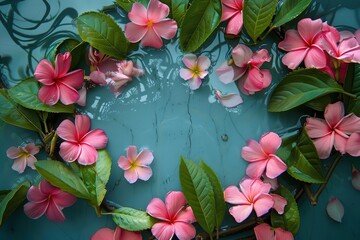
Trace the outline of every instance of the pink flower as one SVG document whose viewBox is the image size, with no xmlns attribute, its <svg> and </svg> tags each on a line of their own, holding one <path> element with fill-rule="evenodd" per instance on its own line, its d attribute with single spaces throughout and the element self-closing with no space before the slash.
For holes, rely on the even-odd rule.
<svg viewBox="0 0 360 240">
<path fill-rule="evenodd" d="M 60 100 L 63 104 L 67 105 L 75 103 L 79 98 L 79 94 L 76 89 L 81 88 L 84 80 L 84 74 L 83 70 L 79 69 L 68 73 L 71 65 L 71 58 L 72 60 L 71 53 L 67 52 L 64 54 L 57 54 L 55 61 L 55 69 L 52 65 L 48 60 L 44 59 L 40 61 L 35 70 L 34 75 L 37 80 L 44 85 L 39 89 L 38 96 L 41 101 L 48 105 L 54 105 Z"/>
<path fill-rule="evenodd" d="M 202 79 L 206 77 L 208 73 L 207 69 L 210 67 L 211 63 L 209 58 L 203 55 L 197 56 L 193 54 L 186 54 L 182 59 L 183 62 L 187 68 L 181 68 L 180 71 L 180 77 L 184 79 L 185 80 L 189 80 L 189 85 L 191 90 L 195 90 L 199 88 L 202 82 Z"/>
<path fill-rule="evenodd" d="M 324 116 L 325 120 L 317 118 L 307 118 L 305 127 L 308 133 L 309 137 L 313 139 L 314 144 L 321 159 L 325 159 L 329 157 L 333 147 L 342 154 L 345 154 L 347 142 L 350 134 L 357 132 L 360 132 L 360 118 L 355 115 L 351 113 L 345 116 L 345 112 L 343 103 L 339 101 L 333 104 L 329 104 L 325 109 Z M 349 143 L 347 148 L 351 149 L 355 147 L 351 141 L 349 146 Z"/>
<path fill-rule="evenodd" d="M 111 58 L 107 55 L 97 50 L 91 46 L 90 47 L 88 55 L 88 58 L 90 62 L 90 72 L 91 70 L 90 77 L 91 81 L 92 81 L 96 84 L 103 85 L 107 85 L 105 73 L 110 72 L 117 71 L 117 67 L 116 65 L 119 61 Z"/>
<path fill-rule="evenodd" d="M 225 201 L 232 204 L 237 205 L 232 207 L 229 210 L 230 213 L 234 218 L 236 222 L 240 223 L 246 219 L 251 213 L 254 209 L 258 217 L 259 217 L 267 213 L 274 205 L 274 201 L 272 197 L 269 193 L 271 188 L 270 184 L 264 183 L 259 179 L 253 179 L 246 177 L 241 180 L 240 185 L 240 190 L 235 186 L 230 186 L 225 189 L 224 193 Z"/>
<path fill-rule="evenodd" d="M 165 200 L 165 204 L 161 199 L 157 198 L 152 199 L 148 205 L 146 211 L 151 216 L 160 220 L 161 221 L 154 224 L 151 230 L 153 235 L 160 240 L 167 240 L 171 239 L 175 234 L 179 240 L 189 240 L 195 237 L 196 232 L 195 228 L 191 223 L 195 222 L 196 220 L 193 214 L 193 212 L 190 206 L 188 206 L 184 195 L 182 192 L 173 191 L 168 193 Z"/>
<path fill-rule="evenodd" d="M 356 157 L 360 156 L 360 133 L 355 133 L 351 134 L 346 144 L 346 146 L 345 151 L 351 155 L 352 156 Z"/>
<path fill-rule="evenodd" d="M 136 232 L 128 231 L 117 226 L 115 230 L 115 231 L 111 229 L 107 228 L 102 228 L 96 231 L 94 235 L 89 239 L 91 240 L 141 240 L 142 238 L 142 236 L 140 232 Z"/>
<path fill-rule="evenodd" d="M 147 148 L 143 149 L 137 154 L 137 147 L 132 145 L 127 148 L 127 157 L 121 156 L 118 161 L 118 166 L 125 171 L 124 176 L 129 183 L 135 183 L 139 179 L 146 181 L 152 176 L 152 169 L 148 165 L 152 163 L 154 157 L 152 153 Z"/>
<path fill-rule="evenodd" d="M 161 48 L 163 44 L 161 37 L 168 40 L 175 36 L 177 31 L 177 22 L 171 19 L 166 18 L 169 14 L 169 7 L 157 0 L 150 0 L 149 4 L 147 9 L 141 4 L 137 2 L 134 3 L 131 10 L 128 15 L 131 22 L 125 25 L 125 33 L 126 37 L 131 43 L 135 43 L 141 41 L 141 46 L 148 46 L 156 48 Z"/>
<path fill-rule="evenodd" d="M 360 191 L 360 172 L 356 169 L 354 165 L 352 165 L 352 185 L 356 190 Z"/>
<path fill-rule="evenodd" d="M 337 197 L 332 197 L 329 201 L 327 205 L 326 210 L 330 218 L 337 222 L 341 223 L 342 219 L 344 215 L 344 208 L 342 204 Z"/>
<path fill-rule="evenodd" d="M 8 158 L 12 159 L 16 159 L 15 160 L 12 166 L 12 169 L 20 173 L 23 173 L 26 167 L 27 166 L 28 166 L 34 170 L 35 170 L 35 168 L 34 163 L 38 160 L 33 156 L 38 153 L 40 148 L 33 143 L 29 143 L 24 147 L 18 146 L 20 147 L 12 147 L 8 148 L 6 153 Z"/>
<path fill-rule="evenodd" d="M 215 71 L 219 77 L 220 81 L 226 84 L 230 83 L 234 81 L 239 80 L 238 85 L 240 90 L 245 94 L 252 94 L 265 88 L 269 86 L 271 82 L 272 78 L 271 74 L 269 70 L 261 70 L 259 69 L 264 62 L 269 62 L 271 59 L 266 49 L 263 49 L 257 52 L 253 53 L 251 49 L 244 45 L 238 44 L 232 51 L 232 60 L 229 62 L 231 63 L 225 62 Z"/>
<path fill-rule="evenodd" d="M 220 103 L 226 107 L 230 108 L 235 107 L 243 102 L 243 101 L 240 95 L 235 93 L 232 93 L 224 95 L 218 90 L 216 90 L 216 97 L 220 102 Z"/>
<path fill-rule="evenodd" d="M 239 34 L 242 28 L 243 24 L 243 11 L 244 0 L 222 0 L 222 15 L 221 22 L 225 21 L 229 19 L 230 19 L 228 24 L 226 28 L 226 33 L 235 35 Z"/>
<path fill-rule="evenodd" d="M 307 69 L 312 67 L 320 69 L 326 67 L 326 56 L 321 46 L 322 42 L 322 27 L 329 27 L 325 22 L 324 25 L 321 19 L 313 20 L 307 18 L 299 21 L 297 27 L 298 25 L 298 31 L 294 30 L 288 30 L 285 35 L 285 39 L 278 44 L 278 47 L 283 50 L 288 52 L 282 59 L 283 64 L 287 66 L 290 69 L 294 69 L 298 67 L 303 60 Z"/>
<path fill-rule="evenodd" d="M 61 143 L 60 148 L 59 154 L 65 161 L 72 162 L 77 160 L 79 164 L 86 165 L 94 164 L 97 160 L 98 154 L 96 149 L 101 149 L 105 148 L 108 140 L 103 130 L 99 129 L 95 129 L 90 131 L 90 117 L 83 115 L 76 115 L 75 120 L 75 124 L 69 120 L 65 120 L 61 122 L 57 129 L 57 134 L 66 141 Z"/>
<path fill-rule="evenodd" d="M 294 240 L 292 233 L 281 228 L 274 228 L 276 229 L 271 228 L 271 226 L 265 223 L 261 223 L 263 224 L 260 224 L 255 227 L 254 228 L 255 235 L 257 240 Z"/>
<path fill-rule="evenodd" d="M 261 136 L 259 143 L 254 140 L 249 140 L 247 143 L 248 145 L 242 148 L 241 154 L 242 158 L 249 162 L 250 162 L 246 170 L 247 175 L 253 178 L 260 178 L 263 173 L 266 169 L 265 175 L 270 178 L 275 178 L 285 171 L 287 170 L 287 166 L 279 157 L 275 155 L 277 150 L 281 145 L 282 140 L 276 133 L 270 132 Z"/>
<path fill-rule="evenodd" d="M 64 192 L 57 188 L 51 185 L 45 180 L 40 182 L 39 187 L 31 186 L 27 194 L 27 199 L 30 201 L 24 205 L 24 212 L 29 218 L 36 219 L 40 218 L 44 213 L 48 219 L 57 222 L 61 222 L 65 220 L 65 217 L 62 211 L 63 208 L 68 207 L 74 204 L 77 198 L 68 193 Z"/>
</svg>

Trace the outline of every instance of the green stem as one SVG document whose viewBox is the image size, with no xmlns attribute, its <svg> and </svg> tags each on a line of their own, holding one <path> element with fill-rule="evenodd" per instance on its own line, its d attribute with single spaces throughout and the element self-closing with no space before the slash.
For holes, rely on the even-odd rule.
<svg viewBox="0 0 360 240">
<path fill-rule="evenodd" d="M 57 138 L 57 134 L 58 133 L 54 132 L 54 135 L 51 141 L 49 155 L 51 159 L 53 159 L 56 146 Z"/>
<path fill-rule="evenodd" d="M 354 94 L 351 94 L 351 93 L 344 91 L 343 94 L 356 99 L 358 97 Z"/>
</svg>

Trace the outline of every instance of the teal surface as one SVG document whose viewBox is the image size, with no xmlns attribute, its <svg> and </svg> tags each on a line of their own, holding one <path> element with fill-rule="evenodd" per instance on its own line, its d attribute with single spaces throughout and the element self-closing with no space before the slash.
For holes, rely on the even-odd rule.
<svg viewBox="0 0 360 240">
<path fill-rule="evenodd" d="M 145 209 L 152 198 L 157 197 L 164 199 L 167 192 L 173 190 L 180 190 L 178 170 L 180 156 L 195 160 L 203 160 L 214 169 L 219 176 L 223 186 L 237 185 L 245 173 L 246 163 L 240 157 L 240 151 L 248 139 L 258 139 L 264 132 L 271 131 L 283 134 L 297 126 L 304 111 L 276 114 L 266 112 L 266 103 L 272 88 L 287 72 L 281 61 L 282 54 L 277 50 L 277 42 L 270 38 L 259 46 L 252 49 L 267 48 L 272 56 L 272 62 L 264 64 L 263 68 L 272 68 L 273 82 L 270 87 L 252 96 L 243 96 L 245 103 L 233 109 L 225 109 L 214 97 L 214 88 L 227 92 L 237 91 L 235 84 L 227 86 L 222 85 L 214 72 L 221 63 L 227 59 L 233 46 L 237 44 L 236 40 L 224 40 L 223 33 L 217 32 L 200 51 L 211 59 L 210 73 L 201 88 L 193 92 L 179 76 L 179 69 L 183 66 L 181 60 L 182 56 L 177 38 L 166 42 L 166 46 L 160 50 L 145 48 L 140 49 L 128 56 L 145 70 L 145 75 L 132 81 L 119 98 L 115 98 L 107 87 L 92 89 L 88 94 L 86 108 L 78 109 L 92 118 L 92 128 L 103 128 L 109 139 L 108 150 L 113 160 L 111 178 L 107 186 L 108 191 L 106 198 L 123 206 Z M 51 42 L 60 40 L 66 37 L 76 37 L 73 19 L 81 13 L 90 10 L 98 10 L 113 3 L 109 0 L 104 1 L 38 0 L 15 1 L 9 0 L 0 2 L 1 21 L 0 30 L 0 61 L 1 77 L 10 86 L 14 85 L 18 80 L 31 75 L 38 61 L 43 58 Z M 360 230 L 358 226 L 360 219 L 360 193 L 351 187 L 351 163 L 360 168 L 359 158 L 343 158 L 322 195 L 316 208 L 310 205 L 304 196 L 299 203 L 301 222 L 301 228 L 295 239 L 360 239 Z M 67 220 L 63 223 L 54 223 L 43 217 L 37 220 L 27 219 L 21 207 L 12 215 L 0 229 L 0 239 L 8 240 L 69 239 L 79 240 L 88 239 L 98 228 L 115 226 L 110 217 L 104 216 L 99 218 L 86 202 L 79 199 L 75 205 L 64 210 Z M 25 178 L 34 181 L 39 177 L 30 168 L 20 175 L 11 169 L 12 161 L 5 156 L 6 149 L 36 139 L 36 134 L 0 123 L 0 189 L 9 189 Z M 360 28 L 360 2 L 348 0 L 344 1 L 331 1 L 314 1 L 304 17 L 319 18 L 334 26 L 353 31 Z M 123 178 L 123 172 L 117 165 L 117 160 L 121 155 L 125 155 L 125 148 L 131 144 L 140 147 L 146 147 L 153 151 L 155 158 L 152 167 L 154 174 L 149 181 L 130 184 Z M 336 223 L 327 216 L 325 209 L 327 202 L 333 196 L 337 196 L 342 202 L 345 208 L 345 215 L 342 223 Z M 120 11 L 112 15 L 122 24 L 128 21 Z M 234 225 L 234 221 L 229 216 L 223 227 Z"/>
</svg>

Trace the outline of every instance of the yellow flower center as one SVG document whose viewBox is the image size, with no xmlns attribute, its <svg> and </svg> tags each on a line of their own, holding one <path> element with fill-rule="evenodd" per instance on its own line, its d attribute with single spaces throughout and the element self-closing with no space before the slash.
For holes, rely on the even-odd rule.
<svg viewBox="0 0 360 240">
<path fill-rule="evenodd" d="M 148 21 L 147 25 L 148 27 L 152 27 L 153 26 L 153 22 L 152 21 Z"/>
<path fill-rule="evenodd" d="M 193 72 L 194 76 L 195 77 L 199 76 L 201 72 L 201 70 L 197 64 L 196 66 L 195 66 L 190 70 Z"/>
</svg>

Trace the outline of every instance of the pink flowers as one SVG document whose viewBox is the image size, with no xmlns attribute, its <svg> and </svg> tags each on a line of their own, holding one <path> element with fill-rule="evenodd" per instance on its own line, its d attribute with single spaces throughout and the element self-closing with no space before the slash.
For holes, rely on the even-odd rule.
<svg viewBox="0 0 360 240">
<path fill-rule="evenodd" d="M 269 62 L 271 59 L 266 49 L 263 49 L 257 52 L 253 53 L 250 48 L 244 45 L 238 44 L 232 51 L 232 59 L 229 63 L 225 62 L 215 71 L 219 77 L 220 81 L 226 84 L 230 83 L 234 81 L 239 80 L 238 85 L 239 89 L 245 94 L 252 94 L 265 88 L 269 86 L 271 82 L 272 78 L 270 71 L 266 69 L 261 71 L 260 68 L 264 62 Z"/>
<path fill-rule="evenodd" d="M 116 227 L 115 231 L 111 229 L 107 228 L 102 228 L 95 232 L 95 233 L 91 238 L 90 240 L 140 240 L 143 238 L 142 237 L 140 232 L 136 232 L 128 231 L 119 227 Z"/>
<path fill-rule="evenodd" d="M 360 157 L 360 132 L 355 133 L 351 134 L 347 142 L 346 149 L 345 149 L 347 153 L 348 153 L 352 156 L 358 157 L 359 155 Z"/>
<path fill-rule="evenodd" d="M 59 154 L 65 161 L 72 162 L 77 160 L 79 164 L 85 165 L 89 165 L 95 163 L 97 159 L 98 155 L 96 149 L 100 149 L 105 148 L 108 140 L 103 130 L 99 129 L 95 129 L 90 131 L 90 117 L 83 115 L 76 115 L 75 120 L 75 125 L 69 120 L 65 120 L 61 122 L 57 129 L 57 133 L 61 138 L 65 140 L 60 146 Z"/>
<path fill-rule="evenodd" d="M 165 200 L 165 204 L 161 199 L 157 198 L 152 199 L 148 205 L 146 211 L 151 216 L 160 220 L 160 221 L 154 224 L 151 230 L 153 235 L 160 240 L 167 240 L 172 239 L 173 236 L 176 235 L 178 239 L 183 240 L 189 240 L 195 237 L 196 232 L 195 228 L 191 223 L 195 222 L 196 220 L 193 214 L 191 207 L 187 206 L 187 203 L 183 193 L 181 192 L 173 191 L 168 193 Z"/>
<path fill-rule="evenodd" d="M 239 34 L 242 28 L 243 24 L 243 13 L 242 11 L 244 3 L 244 0 L 222 0 L 222 15 L 221 22 L 225 21 L 229 19 L 230 19 L 228 24 L 226 28 L 226 33 L 235 35 Z"/>
<path fill-rule="evenodd" d="M 34 163 L 38 160 L 33 156 L 38 153 L 40 149 L 34 143 L 30 143 L 23 147 L 9 147 L 6 153 L 8 158 L 12 159 L 16 159 L 15 160 L 12 166 L 12 169 L 20 173 L 23 173 L 27 165 L 28 166 L 35 170 L 35 168 Z"/>
<path fill-rule="evenodd" d="M 188 69 L 184 68 L 180 68 L 180 77 L 184 79 L 185 80 L 189 80 L 189 86 L 191 90 L 195 90 L 199 88 L 202 82 L 202 79 L 206 77 L 208 73 L 207 69 L 210 67 L 211 63 L 208 57 L 201 55 L 198 58 L 196 55 L 192 54 L 188 54 L 184 56 L 182 60 L 185 65 Z"/>
<path fill-rule="evenodd" d="M 260 144 L 254 140 L 249 140 L 246 146 L 241 150 L 241 155 L 246 161 L 250 162 L 246 170 L 247 175 L 253 178 L 259 178 L 265 170 L 265 175 L 270 178 L 275 178 L 285 171 L 286 171 L 287 167 L 285 163 L 277 156 L 275 154 L 277 150 L 281 145 L 281 139 L 276 133 L 270 132 L 263 135 L 260 139 Z"/>
<path fill-rule="evenodd" d="M 265 223 L 264 223 L 257 225 L 254 229 L 255 235 L 257 240 L 293 240 L 294 238 L 291 232 L 283 230 L 282 228 L 278 228 L 272 229 L 271 226 Z"/>
<path fill-rule="evenodd" d="M 152 176 L 152 170 L 148 165 L 152 163 L 154 157 L 153 156 L 152 152 L 145 148 L 139 152 L 141 153 L 137 153 L 137 149 L 136 146 L 129 146 L 126 151 L 127 151 L 127 157 L 121 156 L 118 161 L 118 163 L 119 167 L 125 171 L 124 176 L 129 183 L 134 183 L 139 179 L 146 181 Z"/>
<path fill-rule="evenodd" d="M 220 103 L 226 107 L 231 108 L 236 106 L 242 103 L 243 101 L 240 95 L 236 93 L 232 93 L 224 95 L 218 90 L 216 90 L 216 97 L 220 102 Z"/>
<path fill-rule="evenodd" d="M 149 4 L 147 9 L 141 4 L 137 2 L 134 3 L 131 10 L 128 15 L 131 22 L 125 25 L 125 33 L 126 37 L 130 42 L 135 43 L 141 41 L 141 46 L 147 46 L 157 48 L 161 48 L 163 44 L 161 37 L 168 40 L 175 36 L 177 31 L 177 22 L 171 19 L 166 18 L 169 14 L 169 7 L 157 0 L 150 0 Z"/>
<path fill-rule="evenodd" d="M 309 137 L 312 138 L 315 146 L 321 159 L 325 159 L 329 157 L 333 147 L 342 154 L 345 154 L 347 148 L 353 154 L 352 149 L 358 148 L 355 141 L 348 141 L 350 135 L 357 132 L 360 132 L 360 118 L 355 115 L 351 113 L 345 116 L 344 106 L 342 102 L 337 102 L 333 104 L 329 104 L 325 109 L 324 116 L 325 120 L 317 118 L 307 118 L 305 127 L 306 127 Z"/>
<path fill-rule="evenodd" d="M 76 198 L 70 194 L 62 191 L 59 189 L 51 185 L 46 181 L 40 181 L 39 187 L 31 186 L 27 194 L 27 199 L 30 201 L 24 205 L 24 212 L 29 218 L 36 219 L 40 218 L 44 213 L 48 219 L 57 222 L 61 222 L 65 220 L 65 217 L 62 211 L 63 208 L 68 207 L 74 204 L 76 200 Z"/>
<path fill-rule="evenodd" d="M 35 70 L 34 75 L 37 80 L 44 85 L 39 89 L 38 96 L 41 101 L 48 105 L 54 105 L 60 100 L 63 104 L 67 105 L 75 103 L 80 97 L 77 89 L 81 88 L 83 83 L 84 77 L 83 78 L 84 73 L 83 70 L 79 69 L 68 73 L 71 65 L 71 60 L 72 58 L 69 52 L 64 53 L 66 54 L 57 54 L 55 61 L 55 69 L 52 65 L 48 60 L 44 59 L 40 61 Z"/>
</svg>

